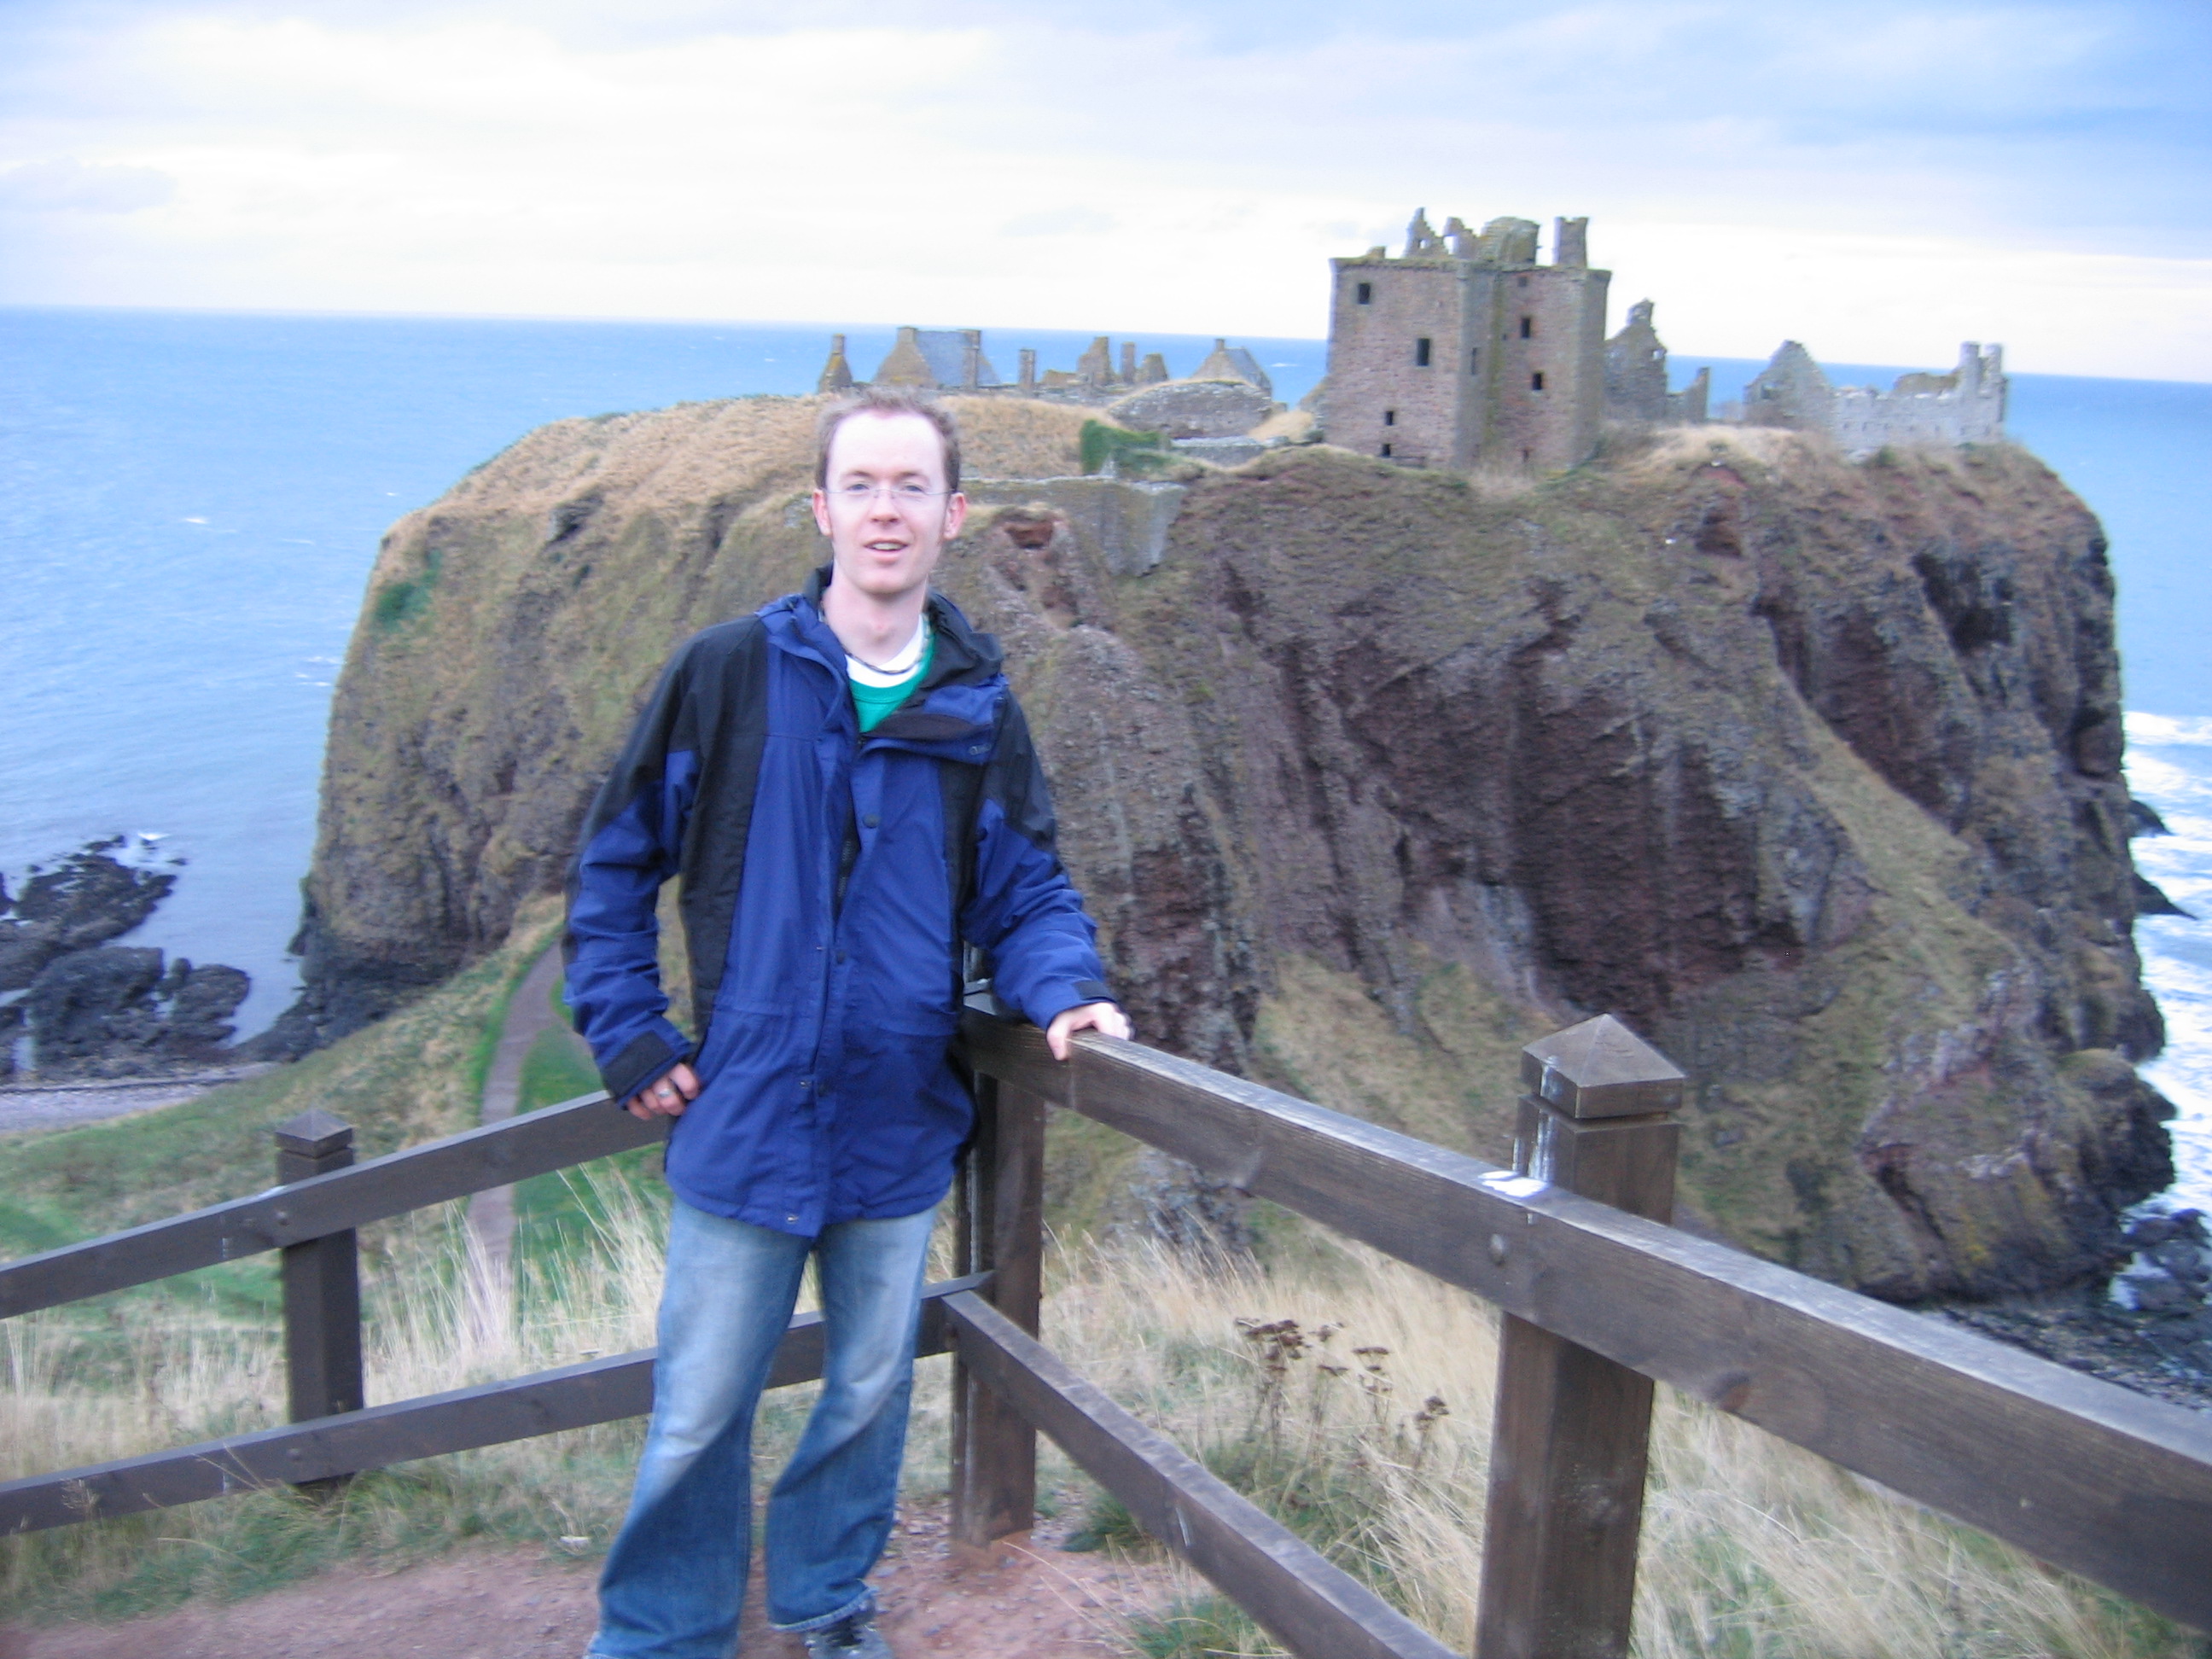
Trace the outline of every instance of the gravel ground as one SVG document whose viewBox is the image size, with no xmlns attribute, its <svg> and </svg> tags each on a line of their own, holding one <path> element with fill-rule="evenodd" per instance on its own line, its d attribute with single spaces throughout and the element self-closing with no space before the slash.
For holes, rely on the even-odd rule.
<svg viewBox="0 0 2212 1659">
<path fill-rule="evenodd" d="M 2212 1313 L 2175 1317 L 2126 1311 L 2112 1305 L 2101 1296 L 2084 1292 L 2074 1298 L 2029 1305 L 1980 1305 L 1945 1308 L 1940 1316 L 2063 1365 L 2177 1404 L 2212 1412 Z"/>
<path fill-rule="evenodd" d="M 266 1064 L 218 1071 L 147 1079 L 126 1079 L 40 1086 L 11 1085 L 0 1087 L 0 1133 L 62 1127 L 124 1115 L 188 1101 L 214 1086 L 270 1069 Z"/>
</svg>

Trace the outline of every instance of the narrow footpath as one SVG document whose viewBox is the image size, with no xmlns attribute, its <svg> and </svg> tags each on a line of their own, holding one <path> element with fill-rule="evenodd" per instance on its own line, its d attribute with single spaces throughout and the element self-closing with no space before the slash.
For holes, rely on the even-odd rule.
<svg viewBox="0 0 2212 1659">
<path fill-rule="evenodd" d="M 557 945 L 550 948 L 535 962 L 513 992 L 483 1089 L 479 1121 L 487 1125 L 512 1118 L 519 1109 L 526 1060 L 539 1036 L 548 1030 L 564 1030 L 551 1000 L 562 972 L 562 958 Z M 514 1224 L 514 1189 L 510 1184 L 475 1194 L 468 1204 L 469 1304 L 471 1327 L 478 1342 L 501 1343 L 510 1330 L 514 1308 L 513 1240 Z"/>
</svg>

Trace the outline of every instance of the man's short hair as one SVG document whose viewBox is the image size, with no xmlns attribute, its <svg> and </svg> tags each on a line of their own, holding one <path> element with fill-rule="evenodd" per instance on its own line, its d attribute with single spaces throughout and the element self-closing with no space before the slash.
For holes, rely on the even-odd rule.
<svg viewBox="0 0 2212 1659">
<path fill-rule="evenodd" d="M 930 423 L 939 436 L 943 455 L 945 487 L 952 492 L 960 489 L 961 441 L 955 416 L 939 402 L 909 387 L 872 385 L 858 387 L 830 402 L 822 411 L 817 424 L 817 448 L 815 474 L 817 488 L 827 489 L 830 447 L 836 431 L 848 420 L 860 415 L 917 415 Z"/>
</svg>

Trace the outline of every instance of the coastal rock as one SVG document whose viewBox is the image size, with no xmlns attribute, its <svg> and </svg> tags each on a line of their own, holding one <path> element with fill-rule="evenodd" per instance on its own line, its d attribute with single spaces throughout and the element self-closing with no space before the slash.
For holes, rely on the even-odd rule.
<svg viewBox="0 0 2212 1659">
<path fill-rule="evenodd" d="M 1060 800 L 1063 856 L 1091 898 L 1115 981 L 1146 1040 L 1492 1158 L 1509 1143 L 1518 1043 L 1599 1010 L 1628 1019 L 1690 1073 L 1680 1219 L 1809 1272 L 1897 1298 L 2001 1293 L 2094 1279 L 2125 1258 L 2120 1213 L 2171 1180 L 2160 1098 L 2131 1069 L 2162 1040 L 2130 935 L 2136 912 L 2109 571 L 2097 522 L 2047 468 L 2014 447 L 1889 453 L 1857 466 L 1811 434 L 1693 429 L 1657 439 L 1540 485 L 1506 487 L 1307 446 L 1191 481 L 1154 568 L 1117 572 L 1080 523 L 1046 504 L 979 518 L 939 571 L 945 590 L 1003 640 Z M 689 633 L 794 586 L 821 552 L 803 505 L 813 399 L 750 399 L 542 429 L 387 537 L 337 696 L 307 921 L 303 1025 L 326 1038 L 495 945 L 525 897 L 556 888 L 586 802 L 670 648 Z M 1079 422 L 1048 405 L 957 399 L 981 477 L 1064 474 Z"/>
<path fill-rule="evenodd" d="M 0 1074 L 14 1073 L 17 1040 L 28 1035 L 33 1067 L 41 1079 L 138 1076 L 235 1056 L 225 1045 L 234 1032 L 229 1018 L 249 992 L 250 979 L 242 970 L 215 963 L 197 968 L 183 957 L 166 963 L 162 951 L 106 945 L 147 921 L 177 883 L 174 872 L 123 863 L 113 855 L 125 842 L 118 837 L 88 843 L 48 871 L 36 870 L 13 900 L 0 884 L 0 990 L 24 992 L 21 998 L 0 1006 Z"/>
<path fill-rule="evenodd" d="M 2193 919 L 2193 914 L 2177 904 L 2153 882 L 2137 873 L 2133 881 L 2136 915 L 2140 915 L 2172 916 Z"/>
<path fill-rule="evenodd" d="M 2173 1320 L 2201 1321 L 2206 1326 L 2203 1334 L 2212 1336 L 2212 1313 L 2207 1313 L 2208 1291 L 2212 1291 L 2212 1236 L 2200 1211 L 2185 1208 L 2170 1212 L 2154 1212 L 2137 1217 L 2126 1230 L 2123 1242 L 2136 1253 L 2112 1284 L 2112 1300 L 2124 1309 Z"/>
<path fill-rule="evenodd" d="M 21 893 L 10 897 L 0 884 L 0 993 L 27 988 L 49 962 L 68 952 L 84 950 L 123 935 L 145 921 L 168 894 L 178 878 L 172 872 L 124 865 L 112 855 L 124 843 L 119 837 L 91 843 L 63 859 L 52 871 L 34 870 Z"/>
<path fill-rule="evenodd" d="M 0 1082 L 12 1079 L 15 1073 L 15 1049 L 22 1032 L 24 1009 L 20 1000 L 0 1004 Z"/>
<path fill-rule="evenodd" d="M 2130 834 L 2131 838 L 2142 836 L 2165 836 L 2172 833 L 2154 807 L 2139 799 L 2131 798 L 2129 804 L 2130 817 Z"/>
<path fill-rule="evenodd" d="M 105 945 L 58 957 L 42 969 L 21 1000 L 38 1073 L 42 1079 L 140 1076 L 228 1057 L 223 1047 L 234 1030 L 228 1019 L 251 988 L 247 974 L 218 963 L 198 968 L 183 957 L 165 964 L 163 951 L 149 948 Z"/>
</svg>

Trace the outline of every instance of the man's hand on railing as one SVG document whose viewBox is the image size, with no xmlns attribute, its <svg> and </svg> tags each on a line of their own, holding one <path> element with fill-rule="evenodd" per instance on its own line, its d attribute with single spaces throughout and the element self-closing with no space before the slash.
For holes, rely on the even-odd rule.
<svg viewBox="0 0 2212 1659">
<path fill-rule="evenodd" d="M 653 1116 L 679 1117 L 701 1089 L 699 1079 L 688 1064 L 680 1062 L 669 1072 L 625 1102 L 626 1110 L 641 1121 L 650 1121 Z"/>
<path fill-rule="evenodd" d="M 1132 1037 L 1132 1025 L 1121 1008 L 1109 1000 L 1071 1006 L 1054 1018 L 1045 1034 L 1048 1047 L 1055 1060 L 1065 1061 L 1069 1057 L 1071 1036 L 1077 1030 L 1093 1028 L 1106 1036 L 1124 1040 Z"/>
</svg>

